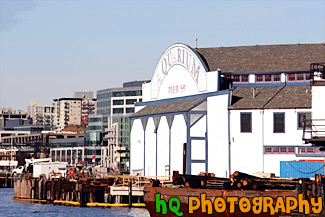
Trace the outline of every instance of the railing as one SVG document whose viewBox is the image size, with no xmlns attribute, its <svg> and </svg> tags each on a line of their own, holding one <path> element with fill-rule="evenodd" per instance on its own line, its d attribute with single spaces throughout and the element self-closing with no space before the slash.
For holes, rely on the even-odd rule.
<svg viewBox="0 0 325 217">
<path fill-rule="evenodd" d="M 307 119 L 304 121 L 303 128 L 303 133 L 302 140 L 306 141 L 307 143 L 322 142 L 325 144 L 325 119 Z"/>
<path fill-rule="evenodd" d="M 310 65 L 310 74 L 311 84 L 314 84 L 315 78 L 315 77 L 319 77 L 319 79 L 325 79 L 325 63 L 313 63 L 311 64 Z"/>
</svg>

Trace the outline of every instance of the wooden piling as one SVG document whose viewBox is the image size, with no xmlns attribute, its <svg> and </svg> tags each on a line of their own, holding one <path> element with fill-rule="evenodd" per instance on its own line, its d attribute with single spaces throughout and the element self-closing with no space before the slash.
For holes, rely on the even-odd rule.
<svg viewBox="0 0 325 217">
<path fill-rule="evenodd" d="M 130 209 L 132 206 L 132 179 L 129 179 L 128 186 L 129 184 L 129 202 L 128 200 L 129 204 Z"/>
</svg>

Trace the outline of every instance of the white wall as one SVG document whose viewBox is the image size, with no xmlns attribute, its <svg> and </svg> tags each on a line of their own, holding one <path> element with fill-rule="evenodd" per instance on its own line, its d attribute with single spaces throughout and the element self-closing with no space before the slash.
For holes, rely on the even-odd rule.
<svg viewBox="0 0 325 217">
<path fill-rule="evenodd" d="M 171 172 L 176 170 L 182 173 L 183 169 L 183 144 L 187 142 L 186 124 L 183 115 L 175 115 L 173 123 L 171 130 L 171 163 L 170 168 Z"/>
<path fill-rule="evenodd" d="M 263 156 L 262 133 L 262 115 L 260 110 L 231 110 L 230 112 L 231 152 L 231 168 L 232 172 L 239 171 L 252 174 L 254 172 L 258 172 L 263 170 Z M 240 124 L 240 112 L 252 112 L 252 133 L 244 132 L 246 133 L 241 133 Z"/>
<path fill-rule="evenodd" d="M 325 90 L 325 86 L 312 86 L 312 119 L 325 119 L 325 102 L 324 98 Z"/>
<path fill-rule="evenodd" d="M 276 154 L 268 154 L 264 155 L 264 151 L 263 146 L 298 146 L 305 145 L 302 139 L 302 130 L 298 128 L 298 112 L 310 112 L 310 109 L 266 109 L 263 116 L 263 110 L 231 110 L 230 118 L 231 122 L 230 126 L 231 132 L 231 163 L 232 171 L 239 171 L 251 174 L 255 172 L 271 172 L 279 175 L 280 169 L 280 160 L 300 160 L 295 155 L 283 154 L 279 156 Z M 252 112 L 252 133 L 240 133 L 240 112 Z M 285 112 L 285 133 L 273 133 L 273 112 Z M 262 124 L 264 115 L 264 125 Z"/>
<path fill-rule="evenodd" d="M 229 162 L 228 153 L 229 155 L 228 146 L 228 108 L 228 94 L 223 95 L 208 97 L 207 102 L 207 110 L 208 124 L 207 122 L 208 130 L 208 172 L 217 174 L 215 176 L 224 177 L 229 169 Z"/>
<path fill-rule="evenodd" d="M 169 165 L 169 129 L 166 117 L 164 116 L 162 117 L 161 118 L 160 123 L 157 132 L 157 138 L 158 142 L 157 151 L 157 170 L 158 170 L 157 174 L 158 176 L 162 176 L 169 175 L 168 172 L 165 172 L 165 166 L 168 165 Z"/>
<path fill-rule="evenodd" d="M 146 148 L 145 161 L 145 175 L 148 176 L 155 176 L 156 174 L 156 135 L 154 132 L 155 127 L 154 124 L 153 118 L 149 118 L 148 121 L 146 130 L 145 135 L 145 144 Z"/>
<path fill-rule="evenodd" d="M 219 71 L 209 71 L 211 72 L 207 73 L 207 92 L 217 91 L 221 88 L 220 87 L 219 81 L 220 73 Z"/>
<path fill-rule="evenodd" d="M 144 133 L 141 121 L 140 119 L 135 119 L 131 130 L 130 143 L 131 144 L 130 151 L 130 171 L 132 174 L 132 170 L 139 170 L 144 168 L 143 162 L 144 163 L 143 157 L 144 153 Z"/>
<path fill-rule="evenodd" d="M 298 130 L 298 112 L 309 112 L 312 110 L 308 109 L 272 109 L 268 110 L 265 110 L 265 145 L 304 145 L 304 143 L 302 139 L 303 130 Z M 273 113 L 275 112 L 284 112 L 285 114 L 285 133 L 273 133 Z"/>
<path fill-rule="evenodd" d="M 142 86 L 142 98 L 143 102 L 151 101 L 150 100 L 150 86 L 151 88 L 150 82 L 148 83 L 143 83 Z"/>
</svg>

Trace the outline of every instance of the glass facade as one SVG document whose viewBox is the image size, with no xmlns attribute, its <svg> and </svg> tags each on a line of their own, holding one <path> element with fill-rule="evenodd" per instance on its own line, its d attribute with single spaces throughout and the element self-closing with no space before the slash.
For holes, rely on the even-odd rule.
<svg viewBox="0 0 325 217">
<path fill-rule="evenodd" d="M 129 162 L 130 133 L 130 121 L 128 115 L 134 113 L 134 109 L 133 105 L 137 102 L 142 100 L 135 96 L 142 96 L 142 86 L 137 87 L 119 88 L 103 90 L 97 91 L 97 113 L 103 115 L 103 122 L 108 124 L 108 120 L 112 120 L 110 124 L 118 124 L 117 130 L 118 138 L 112 145 L 117 148 L 118 155 L 120 159 L 116 166 L 121 170 L 127 170 L 126 162 Z M 89 130 L 97 130 L 95 124 L 89 124 Z M 92 142 L 89 134 L 89 145 L 94 144 L 101 145 L 93 141 Z M 88 121 L 94 123 L 98 120 L 94 119 Z M 106 125 L 104 128 L 104 130 L 111 127 Z M 102 144 L 109 141 L 102 141 Z M 87 142 L 88 138 L 87 136 L 86 140 Z"/>
</svg>

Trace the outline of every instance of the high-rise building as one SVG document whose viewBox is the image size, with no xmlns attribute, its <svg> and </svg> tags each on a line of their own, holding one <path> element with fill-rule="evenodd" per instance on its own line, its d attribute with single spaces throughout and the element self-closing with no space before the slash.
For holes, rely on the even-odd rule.
<svg viewBox="0 0 325 217">
<path fill-rule="evenodd" d="M 134 114 L 134 103 L 142 101 L 142 84 L 150 81 L 135 81 L 131 82 L 123 83 L 123 87 L 119 88 L 111 88 L 97 91 L 97 97 L 98 101 L 97 106 L 97 115 L 100 116 L 100 121 L 96 123 L 88 123 L 94 128 L 96 124 L 96 129 L 102 128 L 101 130 L 106 131 L 105 142 L 108 142 L 107 150 L 102 150 L 107 154 L 102 154 L 102 162 L 110 167 L 123 171 L 128 171 L 129 159 L 129 149 L 130 145 L 129 138 L 130 135 L 129 130 L 129 115 Z M 95 118 L 95 116 L 90 116 Z"/>
<path fill-rule="evenodd" d="M 54 116 L 54 126 L 55 130 L 59 131 L 70 125 L 74 125 L 79 126 L 88 124 L 88 115 L 93 114 L 96 112 L 96 99 L 82 98 L 60 98 L 58 99 L 54 99 L 54 107 L 55 111 Z"/>
</svg>

